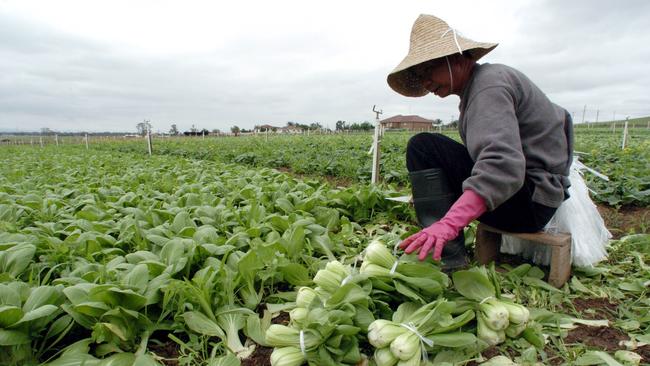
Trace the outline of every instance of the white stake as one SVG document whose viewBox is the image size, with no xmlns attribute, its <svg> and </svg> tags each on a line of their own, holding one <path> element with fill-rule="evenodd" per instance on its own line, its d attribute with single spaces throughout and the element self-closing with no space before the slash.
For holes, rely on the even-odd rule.
<svg viewBox="0 0 650 366">
<path fill-rule="evenodd" d="M 148 152 L 151 157 L 152 154 L 152 145 L 151 132 L 149 129 L 147 132 L 147 140 Z"/>
<path fill-rule="evenodd" d="M 88 135 L 86 132 L 85 137 L 85 141 L 86 149 L 89 150 L 89 146 Z"/>
<path fill-rule="evenodd" d="M 624 126 L 622 142 L 622 149 L 626 148 L 625 147 L 628 134 L 628 121 L 629 117 L 627 117 Z"/>
<path fill-rule="evenodd" d="M 380 133 L 381 127 L 380 123 L 379 116 L 382 112 L 381 110 L 377 111 L 373 105 L 373 110 L 376 114 L 376 122 L 374 132 L 372 150 L 373 158 L 372 162 L 372 166 L 371 183 L 376 185 L 379 181 L 380 171 Z"/>
</svg>

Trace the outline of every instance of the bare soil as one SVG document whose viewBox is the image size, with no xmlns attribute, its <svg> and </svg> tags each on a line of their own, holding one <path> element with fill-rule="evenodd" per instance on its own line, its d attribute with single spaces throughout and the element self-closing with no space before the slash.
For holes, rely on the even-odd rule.
<svg viewBox="0 0 650 366">
<path fill-rule="evenodd" d="M 576 310 L 581 313 L 583 318 L 588 319 L 602 319 L 615 320 L 616 318 L 615 314 L 617 308 L 617 304 L 611 303 L 607 298 L 577 298 L 572 301 Z"/>
<path fill-rule="evenodd" d="M 274 348 L 265 347 L 257 345 L 255 350 L 251 356 L 241 361 L 241 366 L 270 366 L 271 364 L 270 360 L 270 356 Z"/>
<path fill-rule="evenodd" d="M 618 239 L 621 237 L 631 233 L 646 233 L 650 232 L 650 207 L 645 207 L 625 206 L 617 209 L 613 207 L 602 205 L 597 205 L 598 209 L 605 222 L 605 224 L 612 234 L 614 239 Z"/>
<path fill-rule="evenodd" d="M 160 344 L 149 343 L 148 350 L 163 359 L 157 359 L 162 363 L 167 366 L 178 366 L 179 364 L 178 360 L 179 352 L 179 345 L 170 340 Z"/>
<path fill-rule="evenodd" d="M 623 346 L 619 345 L 620 342 L 629 340 L 629 337 L 624 333 L 618 329 L 607 327 L 592 327 L 584 325 L 579 325 L 578 327 L 570 331 L 564 341 L 566 345 L 575 344 L 580 344 L 599 350 L 604 350 L 610 352 L 626 348 Z"/>
</svg>

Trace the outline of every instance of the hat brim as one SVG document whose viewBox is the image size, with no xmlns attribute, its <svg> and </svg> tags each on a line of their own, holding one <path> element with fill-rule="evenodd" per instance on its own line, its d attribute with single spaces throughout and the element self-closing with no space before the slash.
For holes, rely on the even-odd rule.
<svg viewBox="0 0 650 366">
<path fill-rule="evenodd" d="M 421 82 L 412 80 L 408 76 L 407 69 L 425 62 L 459 53 L 458 49 L 448 48 L 447 50 L 439 49 L 434 52 L 410 52 L 387 77 L 387 81 L 390 87 L 398 93 L 408 97 L 420 97 L 429 94 L 429 91 L 424 88 Z M 467 52 L 474 61 L 478 60 L 498 46 L 498 43 L 482 43 L 470 41 L 474 47 L 463 49 L 463 53 Z"/>
</svg>

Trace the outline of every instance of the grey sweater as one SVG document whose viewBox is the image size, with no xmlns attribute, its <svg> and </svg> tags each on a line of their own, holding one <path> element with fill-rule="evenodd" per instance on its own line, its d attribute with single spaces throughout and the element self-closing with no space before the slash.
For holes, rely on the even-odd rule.
<svg viewBox="0 0 650 366">
<path fill-rule="evenodd" d="M 572 122 L 569 114 L 562 108 L 552 103 L 540 89 L 522 73 L 508 66 L 497 64 L 482 64 L 476 66 L 460 101 L 459 133 L 474 163 L 471 176 L 463 182 L 463 189 L 471 189 L 485 199 L 489 211 L 493 210 L 516 193 L 523 185 L 524 179 L 528 179 L 534 184 L 533 201 L 550 207 L 558 207 L 565 198 L 565 190 L 569 185 L 568 176 L 572 158 L 573 137 Z"/>
</svg>

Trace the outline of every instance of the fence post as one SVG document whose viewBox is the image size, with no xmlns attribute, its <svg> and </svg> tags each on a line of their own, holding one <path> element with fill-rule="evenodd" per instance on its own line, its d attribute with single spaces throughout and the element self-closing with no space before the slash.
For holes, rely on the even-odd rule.
<svg viewBox="0 0 650 366">
<path fill-rule="evenodd" d="M 627 117 L 624 126 L 622 142 L 622 147 L 620 148 L 624 149 L 626 144 L 626 142 L 628 135 L 628 121 L 629 117 Z"/>
<path fill-rule="evenodd" d="M 86 132 L 85 137 L 85 141 L 86 149 L 89 150 L 89 146 L 88 135 Z"/>
<path fill-rule="evenodd" d="M 152 144 L 151 131 L 152 130 L 148 129 L 147 134 L 147 143 L 149 156 L 153 155 L 152 154 Z"/>
<path fill-rule="evenodd" d="M 373 111 L 376 115 L 376 122 L 374 130 L 372 149 L 373 158 L 372 159 L 372 164 L 371 183 L 376 185 L 379 181 L 380 171 L 380 134 L 381 126 L 379 116 L 383 112 L 380 110 L 376 110 L 374 105 L 373 107 Z"/>
<path fill-rule="evenodd" d="M 59 146 L 58 135 L 59 134 L 55 134 L 55 140 L 57 148 Z"/>
</svg>

